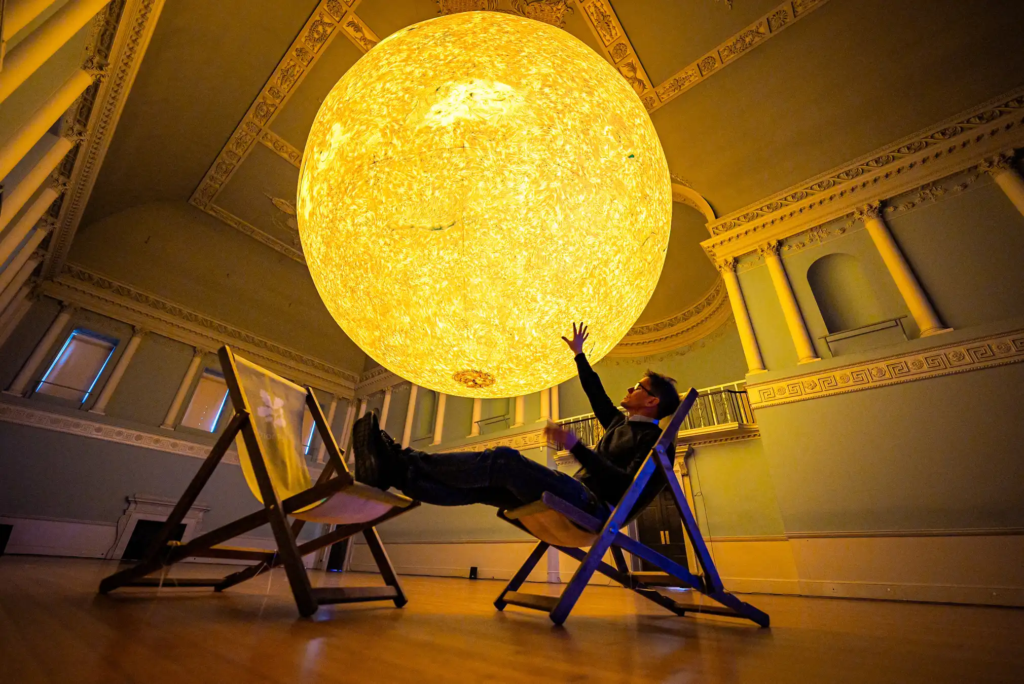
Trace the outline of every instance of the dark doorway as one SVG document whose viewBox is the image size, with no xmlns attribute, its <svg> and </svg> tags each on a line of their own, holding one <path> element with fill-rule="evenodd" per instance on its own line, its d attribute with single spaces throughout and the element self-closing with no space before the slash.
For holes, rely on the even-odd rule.
<svg viewBox="0 0 1024 684">
<path fill-rule="evenodd" d="M 687 565 L 686 547 L 682 520 L 670 491 L 666 488 L 643 512 L 636 520 L 637 532 L 639 541 L 683 566 Z M 659 569 L 641 560 L 641 571 L 655 571 Z"/>
<path fill-rule="evenodd" d="M 163 521 L 145 520 L 138 520 L 123 554 L 120 560 L 127 561 L 137 561 L 142 560 L 143 556 L 149 549 L 164 523 Z M 181 541 L 186 528 L 185 523 L 180 523 L 171 535 L 169 541 Z"/>
<path fill-rule="evenodd" d="M 0 556 L 4 555 L 5 550 L 13 529 L 13 525 L 3 524 L 0 527 Z"/>
<path fill-rule="evenodd" d="M 351 539 L 346 539 L 331 546 L 328 557 L 326 570 L 329 572 L 343 572 L 345 560 Z"/>
</svg>

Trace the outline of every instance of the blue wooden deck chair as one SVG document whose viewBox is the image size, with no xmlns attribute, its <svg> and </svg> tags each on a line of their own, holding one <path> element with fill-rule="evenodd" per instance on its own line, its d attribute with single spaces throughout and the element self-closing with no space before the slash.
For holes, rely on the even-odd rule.
<svg viewBox="0 0 1024 684">
<path fill-rule="evenodd" d="M 407 602 L 398 578 L 374 526 L 418 506 L 416 501 L 354 482 L 312 390 L 294 384 L 222 347 L 219 356 L 235 414 L 161 529 L 142 562 L 102 579 L 99 590 L 104 594 L 120 587 L 165 586 L 211 587 L 218 592 L 252 578 L 276 566 L 283 565 L 300 614 L 309 617 L 323 604 L 382 600 L 391 600 L 399 608 Z M 183 544 L 169 540 L 230 446 L 238 438 L 238 454 L 246 482 L 262 509 Z M 386 585 L 382 587 L 350 587 L 312 588 L 301 557 L 360 533 L 364 537 Z M 152 575 L 190 556 L 255 561 L 251 566 L 222 578 L 207 579 L 172 579 Z M 330 458 L 314 486 L 303 456 L 301 434 L 304 410 L 307 406 Z M 277 551 L 222 546 L 224 542 L 269 523 L 277 546 Z M 295 541 L 305 522 L 328 523 L 338 526 L 331 532 L 301 544 Z"/>
<path fill-rule="evenodd" d="M 494 605 L 501 611 L 509 604 L 547 612 L 554 623 L 560 625 L 566 620 L 594 573 L 599 572 L 625 587 L 681 616 L 688 612 L 724 615 L 749 619 L 762 627 L 769 627 L 769 616 L 725 591 L 720 577 L 673 471 L 674 441 L 687 414 L 697 399 L 697 390 L 690 389 L 671 418 L 665 422 L 662 434 L 621 499 L 608 516 L 602 520 L 579 509 L 551 493 L 545 493 L 541 500 L 513 510 L 498 512 L 499 517 L 535 536 L 539 543 L 496 600 Z M 700 577 L 674 561 L 624 534 L 621 530 L 659 495 L 661 490 L 644 491 L 645 486 L 658 470 L 669 488 L 703 573 Z M 579 561 L 580 565 L 560 596 L 555 597 L 519 592 L 520 587 L 550 546 Z M 714 601 L 707 603 L 674 599 L 657 591 L 659 587 L 679 587 L 692 589 Z M 661 571 L 631 573 L 623 555 L 623 550 L 648 562 Z M 602 560 L 609 549 L 616 565 L 612 567 Z"/>
</svg>

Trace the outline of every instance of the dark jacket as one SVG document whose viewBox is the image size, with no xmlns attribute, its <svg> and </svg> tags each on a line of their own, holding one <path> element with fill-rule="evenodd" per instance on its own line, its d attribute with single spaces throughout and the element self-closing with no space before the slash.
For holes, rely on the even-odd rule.
<svg viewBox="0 0 1024 684">
<path fill-rule="evenodd" d="M 606 432 L 592 450 L 579 441 L 570 451 L 583 467 L 573 476 L 585 485 L 603 502 L 613 506 L 618 503 L 661 434 L 661 428 L 655 423 L 628 421 L 605 392 L 599 376 L 591 367 L 583 353 L 575 357 L 581 384 L 589 400 L 595 416 Z M 649 501 L 667 482 L 657 469 L 640 499 Z M 674 449 L 670 453 L 674 459 Z"/>
</svg>

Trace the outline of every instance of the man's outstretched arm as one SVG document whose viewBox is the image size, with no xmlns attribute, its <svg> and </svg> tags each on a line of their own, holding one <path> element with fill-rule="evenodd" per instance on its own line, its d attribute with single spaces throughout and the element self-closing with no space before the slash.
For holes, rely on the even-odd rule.
<svg viewBox="0 0 1024 684">
<path fill-rule="evenodd" d="M 598 375 L 591 367 L 583 350 L 583 344 L 589 336 L 587 328 L 582 322 L 578 326 L 573 322 L 573 339 L 562 338 L 574 353 L 580 381 L 597 419 L 606 430 L 624 418 L 614 403 L 607 394 Z"/>
</svg>

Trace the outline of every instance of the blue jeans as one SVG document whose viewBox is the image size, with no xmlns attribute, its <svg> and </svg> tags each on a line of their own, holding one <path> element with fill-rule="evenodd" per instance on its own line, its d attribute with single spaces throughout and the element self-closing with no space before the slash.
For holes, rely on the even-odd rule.
<svg viewBox="0 0 1024 684">
<path fill-rule="evenodd" d="M 595 496 L 583 484 L 564 473 L 557 472 L 523 456 L 517 451 L 508 447 L 500 447 L 480 452 L 429 454 L 411 449 L 402 450 L 400 458 L 401 481 L 396 484 L 407 496 L 429 504 L 444 506 L 483 504 L 505 509 L 512 509 L 541 499 L 544 492 L 549 492 L 585 511 L 595 513 L 601 508 Z"/>
</svg>

